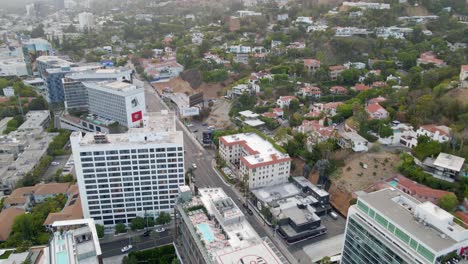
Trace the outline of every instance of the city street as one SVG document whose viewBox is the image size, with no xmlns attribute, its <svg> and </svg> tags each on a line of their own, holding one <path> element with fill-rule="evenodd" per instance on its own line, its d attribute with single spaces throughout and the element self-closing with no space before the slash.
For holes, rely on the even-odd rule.
<svg viewBox="0 0 468 264">
<path fill-rule="evenodd" d="M 240 200 L 241 194 L 236 191 L 230 186 L 225 183 L 214 171 L 211 164 L 215 154 L 214 150 L 205 149 L 197 142 L 194 137 L 187 128 L 183 127 L 181 122 L 177 122 L 177 129 L 184 132 L 184 145 L 186 153 L 185 158 L 186 169 L 195 163 L 198 168 L 194 171 L 195 185 L 200 188 L 207 187 L 221 187 L 228 196 L 232 198 L 239 208 L 243 208 Z M 268 236 L 286 257 L 292 263 L 311 263 L 309 258 L 302 249 L 303 243 L 299 243 L 289 247 L 287 251 L 287 245 L 279 238 L 274 236 L 271 228 L 264 224 L 260 217 L 255 214 L 251 216 L 245 211 L 246 218 L 256 231 L 260 237 L 264 237 Z M 145 88 L 146 104 L 149 111 L 159 111 L 167 109 L 157 94 L 149 84 Z"/>
<path fill-rule="evenodd" d="M 101 243 L 101 249 L 103 254 L 103 258 L 107 258 L 123 254 L 121 251 L 122 248 L 130 243 L 133 247 L 132 250 L 141 250 L 148 249 L 167 244 L 172 243 L 173 239 L 171 233 L 167 230 L 161 233 L 158 233 L 159 237 L 155 240 L 150 236 L 144 237 L 140 234 L 134 237 L 130 240 L 125 234 L 118 240 L 111 242 L 105 243 Z M 138 237 L 138 240 L 135 240 L 135 237 Z"/>
</svg>

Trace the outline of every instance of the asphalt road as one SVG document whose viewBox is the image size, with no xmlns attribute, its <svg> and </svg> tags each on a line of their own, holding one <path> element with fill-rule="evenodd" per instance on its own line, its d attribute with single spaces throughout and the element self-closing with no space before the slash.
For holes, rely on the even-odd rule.
<svg viewBox="0 0 468 264">
<path fill-rule="evenodd" d="M 198 168 L 194 171 L 195 185 L 200 188 L 207 187 L 221 187 L 227 195 L 232 198 L 239 208 L 244 210 L 240 199 L 242 198 L 228 185 L 215 173 L 211 165 L 211 163 L 215 155 L 215 151 L 210 149 L 204 149 L 199 144 L 194 142 L 194 136 L 187 133 L 188 129 L 186 130 L 181 127 L 181 123 L 177 121 L 177 130 L 183 131 L 184 139 L 185 161 L 186 169 L 195 163 Z M 256 215 L 250 215 L 246 212 L 244 212 L 247 220 L 257 232 L 260 237 L 269 237 L 277 246 L 281 243 L 280 251 L 284 253 L 285 249 L 288 248 L 288 252 L 293 254 L 295 259 L 287 258 L 293 263 L 297 263 L 299 259 L 303 263 L 311 262 L 302 250 L 303 243 L 296 244 L 288 247 L 283 241 L 273 236 L 272 229 L 264 224 Z M 161 100 L 155 91 L 148 85 L 145 94 L 148 111 L 160 111 L 166 109 L 166 106 L 161 103 Z"/>
<path fill-rule="evenodd" d="M 103 255 L 102 253 L 103 258 L 107 258 L 118 255 L 122 255 L 121 249 L 125 246 L 131 243 L 133 247 L 131 251 L 148 249 L 167 244 L 172 243 L 173 239 L 171 234 L 167 230 L 159 234 L 159 238 L 155 240 L 151 236 L 147 237 L 143 237 L 142 235 L 137 235 L 138 239 L 132 238 L 130 242 L 129 237 L 123 236 L 121 240 L 100 244 L 101 248 Z"/>
</svg>

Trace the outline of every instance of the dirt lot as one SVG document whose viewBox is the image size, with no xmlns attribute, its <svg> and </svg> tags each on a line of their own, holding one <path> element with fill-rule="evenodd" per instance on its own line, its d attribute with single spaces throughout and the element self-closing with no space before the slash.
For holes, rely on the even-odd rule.
<svg viewBox="0 0 468 264">
<path fill-rule="evenodd" d="M 190 95 L 203 91 L 205 99 L 218 98 L 218 92 L 222 97 L 224 94 L 224 89 L 229 86 L 233 81 L 229 79 L 222 83 L 202 83 L 199 87 L 195 89 L 191 88 L 190 84 L 186 81 L 183 80 L 179 77 L 166 82 L 152 84 L 161 94 L 165 87 L 170 87 L 174 93 L 186 93 Z"/>
<path fill-rule="evenodd" d="M 362 190 L 369 190 L 374 184 L 385 180 L 391 177 L 397 173 L 396 168 L 399 161 L 399 156 L 395 154 L 386 152 L 379 153 L 354 153 L 345 159 L 345 166 L 338 171 L 335 175 L 331 176 L 332 184 L 329 190 L 331 203 L 340 213 L 346 216 L 350 201 L 353 197 L 354 192 Z M 314 183 L 316 183 L 318 179 L 318 173 L 316 171 L 310 175 L 309 179 Z M 367 169 L 362 168 L 364 164 L 367 165 Z"/>
<path fill-rule="evenodd" d="M 229 111 L 231 107 L 231 102 L 227 100 L 221 99 L 217 99 L 213 107 L 209 117 L 208 117 L 206 121 L 209 125 L 214 126 L 218 128 L 223 128 L 223 129 L 231 125 L 231 122 L 229 118 Z"/>
</svg>

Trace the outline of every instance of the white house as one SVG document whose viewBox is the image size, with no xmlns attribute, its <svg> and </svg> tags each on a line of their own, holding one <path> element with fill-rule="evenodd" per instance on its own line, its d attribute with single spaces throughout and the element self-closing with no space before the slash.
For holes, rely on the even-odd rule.
<svg viewBox="0 0 468 264">
<path fill-rule="evenodd" d="M 291 101 L 293 100 L 297 100 L 298 99 L 294 96 L 279 96 L 281 97 L 277 100 L 277 104 L 280 108 L 284 108 L 285 106 L 289 106 Z"/>
<path fill-rule="evenodd" d="M 364 138 L 355 132 L 342 132 L 344 133 L 340 133 L 340 138 L 339 138 L 337 143 L 341 148 L 346 149 L 351 149 L 355 152 L 367 152 L 368 150 L 368 141 Z"/>
<path fill-rule="evenodd" d="M 441 125 L 439 126 L 432 124 L 427 124 L 429 125 L 425 125 L 421 126 L 416 132 L 418 138 L 419 137 L 423 135 L 427 136 L 432 139 L 431 140 L 440 142 L 441 143 L 449 141 L 451 137 L 450 134 L 450 128 L 446 126 Z"/>
<path fill-rule="evenodd" d="M 311 17 L 297 17 L 297 20 L 296 18 L 295 23 L 299 23 L 311 25 L 313 24 L 313 21 Z"/>
</svg>

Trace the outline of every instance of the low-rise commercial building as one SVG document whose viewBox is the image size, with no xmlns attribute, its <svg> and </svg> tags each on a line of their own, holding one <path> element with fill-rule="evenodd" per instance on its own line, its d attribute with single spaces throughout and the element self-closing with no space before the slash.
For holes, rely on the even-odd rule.
<svg viewBox="0 0 468 264">
<path fill-rule="evenodd" d="M 278 224 L 275 228 L 280 235 L 285 239 L 287 243 L 293 243 L 326 234 L 327 230 L 325 226 L 322 225 L 320 217 L 326 215 L 331 209 L 329 202 L 329 194 L 324 190 L 318 188 L 305 178 L 301 176 L 299 177 L 293 177 L 290 183 L 261 188 L 252 191 L 254 196 L 251 201 L 258 210 L 269 221 Z"/>
</svg>

